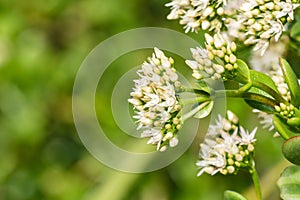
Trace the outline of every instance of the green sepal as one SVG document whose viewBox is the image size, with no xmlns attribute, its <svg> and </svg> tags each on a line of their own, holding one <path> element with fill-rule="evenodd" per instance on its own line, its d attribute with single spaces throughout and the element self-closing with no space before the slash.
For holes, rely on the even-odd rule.
<svg viewBox="0 0 300 200">
<path fill-rule="evenodd" d="M 290 138 L 283 143 L 282 148 L 282 152 L 286 159 L 292 163 L 298 165 L 300 165 L 300 135 L 298 135 Z"/>
<path fill-rule="evenodd" d="M 297 135 L 297 132 L 292 130 L 290 126 L 287 125 L 285 121 L 278 116 L 276 115 L 274 115 L 273 120 L 273 124 L 278 133 L 286 140 L 292 137 Z"/>
<path fill-rule="evenodd" d="M 247 200 L 245 197 L 238 193 L 233 191 L 228 190 L 224 192 L 224 200 Z"/>
<path fill-rule="evenodd" d="M 293 200 L 300 199 L 300 167 L 298 166 L 289 166 L 283 171 L 278 181 L 277 180 L 277 184 L 280 190 L 280 197 L 284 200 Z"/>
<path fill-rule="evenodd" d="M 291 67 L 288 62 L 284 59 L 280 58 L 279 60 L 280 66 L 282 70 L 285 81 L 287 84 L 291 94 L 291 102 L 295 107 L 299 108 L 300 104 L 300 88 L 297 76 L 296 75 Z"/>
<path fill-rule="evenodd" d="M 201 119 L 206 117 L 210 114 L 212 110 L 214 105 L 214 101 L 211 101 L 207 104 L 197 112 L 194 116 L 194 118 Z"/>
</svg>

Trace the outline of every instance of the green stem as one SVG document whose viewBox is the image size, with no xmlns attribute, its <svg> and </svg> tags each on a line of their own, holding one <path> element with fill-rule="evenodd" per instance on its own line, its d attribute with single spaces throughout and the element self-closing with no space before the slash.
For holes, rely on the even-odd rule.
<svg viewBox="0 0 300 200">
<path fill-rule="evenodd" d="M 256 101 L 273 107 L 279 104 L 274 100 L 272 99 L 259 94 L 248 92 L 241 92 L 238 90 L 219 90 L 214 92 L 214 98 L 224 98 L 226 97 L 241 98 Z"/>
<path fill-rule="evenodd" d="M 199 96 L 197 97 L 185 99 L 180 99 L 180 103 L 185 106 L 186 105 L 197 103 L 200 103 L 210 100 L 210 97 L 204 96 Z"/>
<path fill-rule="evenodd" d="M 262 200 L 262 194 L 260 184 L 259 177 L 257 172 L 255 168 L 255 164 L 253 160 L 252 162 L 253 162 L 251 167 L 250 170 L 251 177 L 253 182 L 256 193 L 256 195 L 258 200 Z"/>
<path fill-rule="evenodd" d="M 203 90 L 194 88 L 189 88 L 182 86 L 178 92 L 187 92 L 194 93 L 202 95 L 208 96 L 211 95 L 207 92 Z"/>
</svg>

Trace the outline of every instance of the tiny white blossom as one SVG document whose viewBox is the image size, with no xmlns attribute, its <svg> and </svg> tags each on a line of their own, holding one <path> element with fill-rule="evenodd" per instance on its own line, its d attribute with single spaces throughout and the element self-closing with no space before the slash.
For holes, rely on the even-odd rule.
<svg viewBox="0 0 300 200">
<path fill-rule="evenodd" d="M 275 3 L 282 9 L 279 11 L 275 12 L 275 16 L 276 18 L 280 18 L 285 16 L 288 15 L 291 19 L 292 21 L 294 18 L 294 12 L 293 12 L 300 4 L 292 4 L 291 0 L 286 0 L 286 2 L 280 1 L 276 1 Z"/>
</svg>

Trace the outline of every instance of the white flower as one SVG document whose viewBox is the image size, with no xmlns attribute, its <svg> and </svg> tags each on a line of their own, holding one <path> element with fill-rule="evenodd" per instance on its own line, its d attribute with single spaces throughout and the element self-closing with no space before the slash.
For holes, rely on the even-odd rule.
<svg viewBox="0 0 300 200">
<path fill-rule="evenodd" d="M 228 34 L 240 40 L 247 45 L 255 45 L 253 51 L 260 51 L 262 56 L 268 47 L 271 40 L 278 41 L 282 34 L 285 29 L 284 28 L 287 23 L 294 19 L 294 11 L 300 4 L 292 4 L 291 0 L 281 1 L 275 1 L 267 0 L 269 1 L 255 0 L 245 0 L 240 9 L 238 9 L 236 17 L 228 23 L 227 22 Z M 237 27 L 238 30 L 235 28 L 231 30 L 230 27 Z M 240 23 L 240 27 L 238 26 Z"/>
<path fill-rule="evenodd" d="M 294 18 L 294 13 L 293 11 L 300 5 L 298 4 L 292 4 L 291 0 L 286 0 L 286 2 L 280 1 L 275 1 L 276 5 L 277 5 L 282 9 L 279 11 L 275 12 L 275 16 L 276 18 L 280 18 L 285 16 L 288 15 L 291 19 L 292 21 Z"/>
<path fill-rule="evenodd" d="M 269 41 L 267 40 L 260 39 L 262 40 L 258 40 L 257 44 L 255 45 L 253 49 L 254 51 L 258 51 L 258 50 L 260 51 L 260 55 L 263 56 L 269 45 Z"/>
<path fill-rule="evenodd" d="M 213 175 L 219 172 L 225 175 L 229 173 L 236 173 L 241 166 L 247 166 L 251 163 L 250 160 L 252 159 L 250 155 L 254 151 L 255 135 L 257 128 L 256 128 L 250 133 L 242 127 L 237 127 L 238 119 L 236 115 L 232 112 L 228 110 L 226 119 L 219 115 L 215 125 L 210 125 L 208 131 L 204 140 L 200 145 L 199 160 L 196 164 L 200 169 L 198 176 L 202 175 L 204 172 Z"/>
<path fill-rule="evenodd" d="M 147 62 L 142 63 L 141 69 L 137 71 L 140 79 L 134 80 L 135 86 L 130 94 L 132 98 L 127 101 L 133 105 L 135 112 L 134 118 L 138 124 L 137 129 L 143 130 L 141 137 L 149 138 L 148 143 L 149 144 L 157 145 L 157 150 L 164 151 L 167 147 L 167 145 L 173 147 L 178 144 L 178 140 L 176 134 L 182 123 L 180 117 L 181 106 L 176 95 L 176 90 L 181 85 L 177 78 L 179 78 L 175 70 L 172 66 L 174 62 L 172 58 L 167 58 L 162 51 L 155 47 L 152 57 L 147 58 Z"/>
<path fill-rule="evenodd" d="M 284 30 L 284 28 L 281 22 L 279 21 L 269 21 L 270 26 L 271 26 L 267 31 L 263 32 L 260 36 L 260 38 L 268 39 L 269 38 L 274 37 L 275 41 L 278 41 L 279 39 L 279 38 Z"/>
<path fill-rule="evenodd" d="M 240 144 L 244 145 L 248 145 L 254 143 L 256 141 L 255 136 L 257 129 L 257 127 L 253 129 L 250 133 L 241 126 L 240 125 L 239 131 L 240 129 L 239 135 L 240 133 L 240 138 L 237 138 L 237 140 L 238 140 Z"/>
<path fill-rule="evenodd" d="M 257 52 L 253 52 L 250 61 L 251 68 L 255 70 L 260 71 L 264 73 L 268 73 L 272 70 L 276 69 L 276 70 L 280 68 L 279 65 L 279 57 L 283 57 L 285 53 L 288 40 L 288 38 L 286 37 L 282 37 L 280 41 L 276 42 L 273 40 L 270 41 L 269 48 L 265 51 L 264 56 L 262 56 Z"/>
<path fill-rule="evenodd" d="M 205 172 L 209 174 L 214 175 L 223 169 L 226 165 L 226 160 L 225 156 L 212 148 L 211 147 L 211 146 L 205 144 L 201 144 L 200 147 L 201 150 L 200 151 L 199 156 L 203 158 L 203 160 L 199 160 L 196 164 L 200 169 L 199 173 L 196 175 L 198 176 L 202 175 Z"/>
<path fill-rule="evenodd" d="M 165 5 L 168 7 L 171 7 L 171 11 L 167 18 L 168 19 L 180 19 L 180 24 L 184 26 L 185 32 L 197 32 L 201 28 L 205 30 L 215 31 L 213 30 L 220 31 L 223 26 L 224 15 L 225 13 L 224 11 L 228 0 L 208 1 L 210 0 L 173 0 Z"/>
<path fill-rule="evenodd" d="M 238 67 L 234 53 L 236 50 L 236 45 L 234 42 L 230 42 L 226 37 L 219 33 L 212 36 L 205 34 L 206 43 L 206 47 L 205 49 L 201 47 L 196 47 L 195 49 L 191 48 L 192 55 L 195 60 L 186 60 L 186 64 L 193 70 L 193 77 L 197 79 L 210 78 L 214 80 L 224 78 L 222 79 L 227 79 L 227 76 L 232 76 L 229 78 L 236 76 L 235 72 Z"/>
</svg>

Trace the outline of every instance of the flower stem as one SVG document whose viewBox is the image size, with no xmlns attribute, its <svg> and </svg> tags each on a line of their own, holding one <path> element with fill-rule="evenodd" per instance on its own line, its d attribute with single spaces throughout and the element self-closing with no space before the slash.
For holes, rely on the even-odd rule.
<svg viewBox="0 0 300 200">
<path fill-rule="evenodd" d="M 279 104 L 274 100 L 272 99 L 259 94 L 248 92 L 241 92 L 238 90 L 217 90 L 219 91 L 215 91 L 213 99 L 214 98 L 223 98 L 227 97 L 236 98 L 241 98 L 249 100 L 251 100 L 262 103 L 269 106 L 273 107 Z"/>
<path fill-rule="evenodd" d="M 258 200 L 262 200 L 262 195 L 259 179 L 258 174 L 255 168 L 255 164 L 253 160 L 252 162 L 253 162 L 251 167 L 249 171 L 251 175 L 251 176 L 254 186 L 256 193 L 257 198 Z"/>
<path fill-rule="evenodd" d="M 198 97 L 183 99 L 185 98 L 181 99 L 180 98 L 180 103 L 184 105 L 184 106 L 190 104 L 198 103 L 202 103 L 206 101 L 210 100 L 210 97 L 204 96 L 198 96 Z"/>
</svg>

